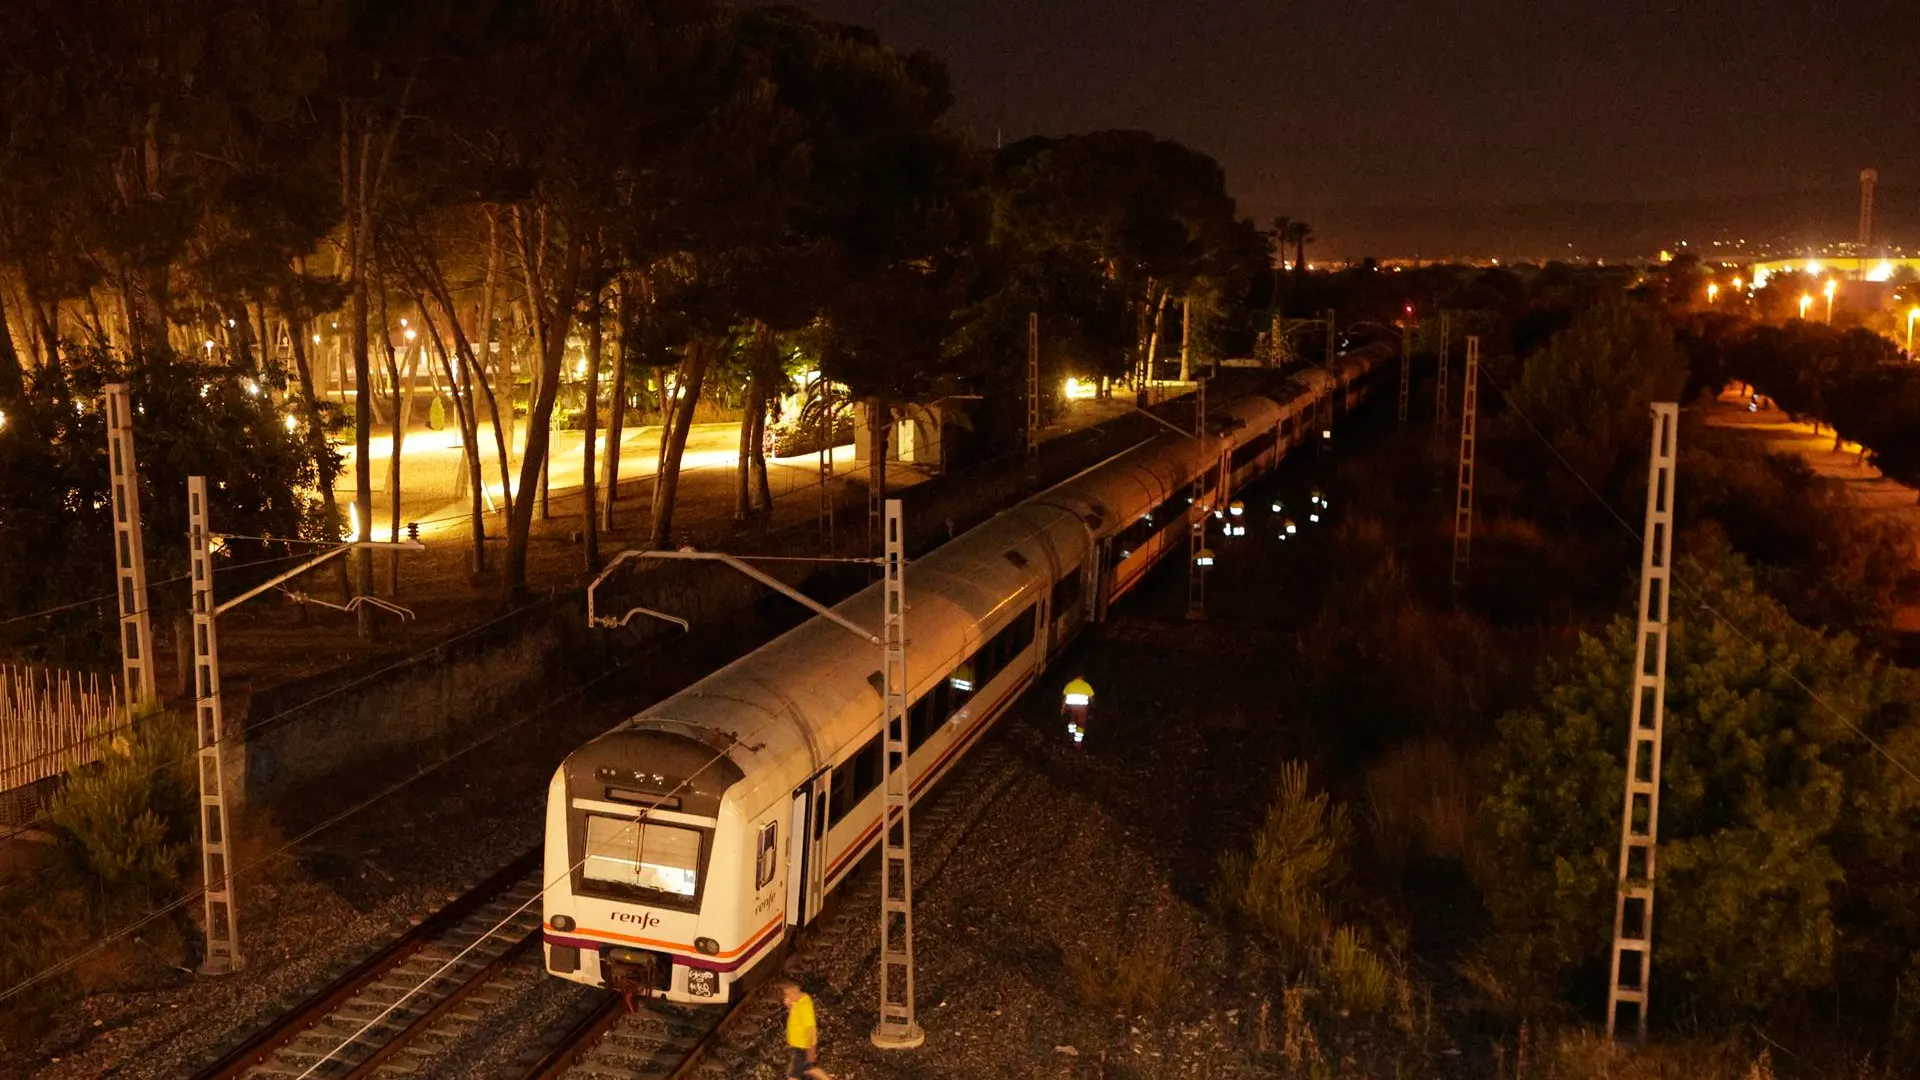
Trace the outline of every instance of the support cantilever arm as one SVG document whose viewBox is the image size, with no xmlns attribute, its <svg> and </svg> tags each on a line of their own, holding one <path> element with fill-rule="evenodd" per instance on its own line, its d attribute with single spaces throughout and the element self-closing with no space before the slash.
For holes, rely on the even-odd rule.
<svg viewBox="0 0 1920 1080">
<path fill-rule="evenodd" d="M 843 617 L 824 605 L 734 556 L 718 552 L 650 550 L 637 552 L 622 552 L 617 561 L 630 555 L 642 558 L 671 559 L 721 562 L 795 601 L 873 644 L 882 644 L 879 636 Z"/>
<path fill-rule="evenodd" d="M 1191 438 L 1200 438 L 1194 432 L 1190 432 L 1169 421 L 1158 416 L 1148 409 L 1136 409 L 1138 413 L 1178 434 Z"/>
<path fill-rule="evenodd" d="M 223 613 L 243 603 L 336 557 L 358 548 L 379 548 L 413 550 L 425 550 L 425 545 L 416 541 L 386 542 L 370 541 L 365 543 L 349 542 L 330 549 L 271 579 L 231 599 L 217 604 L 215 614 Z"/>
</svg>

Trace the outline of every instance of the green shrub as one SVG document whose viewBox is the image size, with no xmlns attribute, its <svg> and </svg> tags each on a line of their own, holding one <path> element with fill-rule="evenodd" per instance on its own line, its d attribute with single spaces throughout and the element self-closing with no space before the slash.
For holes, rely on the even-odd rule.
<svg viewBox="0 0 1920 1080">
<path fill-rule="evenodd" d="M 1342 925 L 1334 932 L 1327 959 L 1327 973 L 1331 981 L 1334 1000 L 1340 1008 L 1357 1015 L 1373 1014 L 1385 1009 L 1392 979 L 1384 963 L 1362 942 L 1354 927 Z"/>
<path fill-rule="evenodd" d="M 45 816 L 72 868 L 98 890 L 95 896 L 109 906 L 140 901 L 179 886 L 195 834 L 197 793 L 193 775 L 194 740 L 185 717 L 162 713 L 135 722 L 129 736 L 116 739 L 97 763 L 73 768 Z"/>
<path fill-rule="evenodd" d="M 1295 761 L 1282 766 L 1278 795 L 1254 841 L 1252 852 L 1232 852 L 1224 857 L 1214 899 L 1222 908 L 1243 917 L 1278 946 L 1289 960 L 1299 964 L 1327 937 L 1330 921 L 1324 891 L 1344 877 L 1344 852 L 1351 838 L 1351 826 L 1345 807 L 1332 805 L 1327 794 L 1310 792 L 1306 764 Z"/>
</svg>

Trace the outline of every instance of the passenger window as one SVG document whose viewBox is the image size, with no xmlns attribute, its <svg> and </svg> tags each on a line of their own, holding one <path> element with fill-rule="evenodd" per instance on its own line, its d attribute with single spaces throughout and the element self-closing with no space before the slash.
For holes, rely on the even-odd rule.
<svg viewBox="0 0 1920 1080">
<path fill-rule="evenodd" d="M 756 858 L 756 889 L 767 887 L 777 871 L 778 860 L 777 851 L 778 820 L 769 822 L 763 826 L 760 832 Z"/>
</svg>

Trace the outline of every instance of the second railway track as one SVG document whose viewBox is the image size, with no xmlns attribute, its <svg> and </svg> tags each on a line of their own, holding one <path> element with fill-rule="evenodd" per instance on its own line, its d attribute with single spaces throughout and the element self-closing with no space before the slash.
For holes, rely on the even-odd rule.
<svg viewBox="0 0 1920 1080">
<path fill-rule="evenodd" d="M 196 1075 L 197 1080 L 323 1078 L 327 1080 L 363 1080 L 390 1065 L 406 1072 L 404 1063 L 395 1061 L 430 1032 L 460 1024 L 459 1007 L 508 967 L 529 957 L 537 963 L 540 927 L 540 852 L 537 848 L 526 853 L 334 981 L 269 1027 L 261 1030 Z"/>
</svg>

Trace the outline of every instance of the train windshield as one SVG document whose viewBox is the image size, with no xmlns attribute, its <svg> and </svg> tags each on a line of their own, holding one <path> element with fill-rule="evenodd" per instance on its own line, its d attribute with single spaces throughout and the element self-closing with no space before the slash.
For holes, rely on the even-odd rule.
<svg viewBox="0 0 1920 1080">
<path fill-rule="evenodd" d="M 586 850 L 581 872 L 588 879 L 691 898 L 697 894 L 702 837 L 699 830 L 673 825 L 591 814 L 586 817 Z"/>
</svg>

